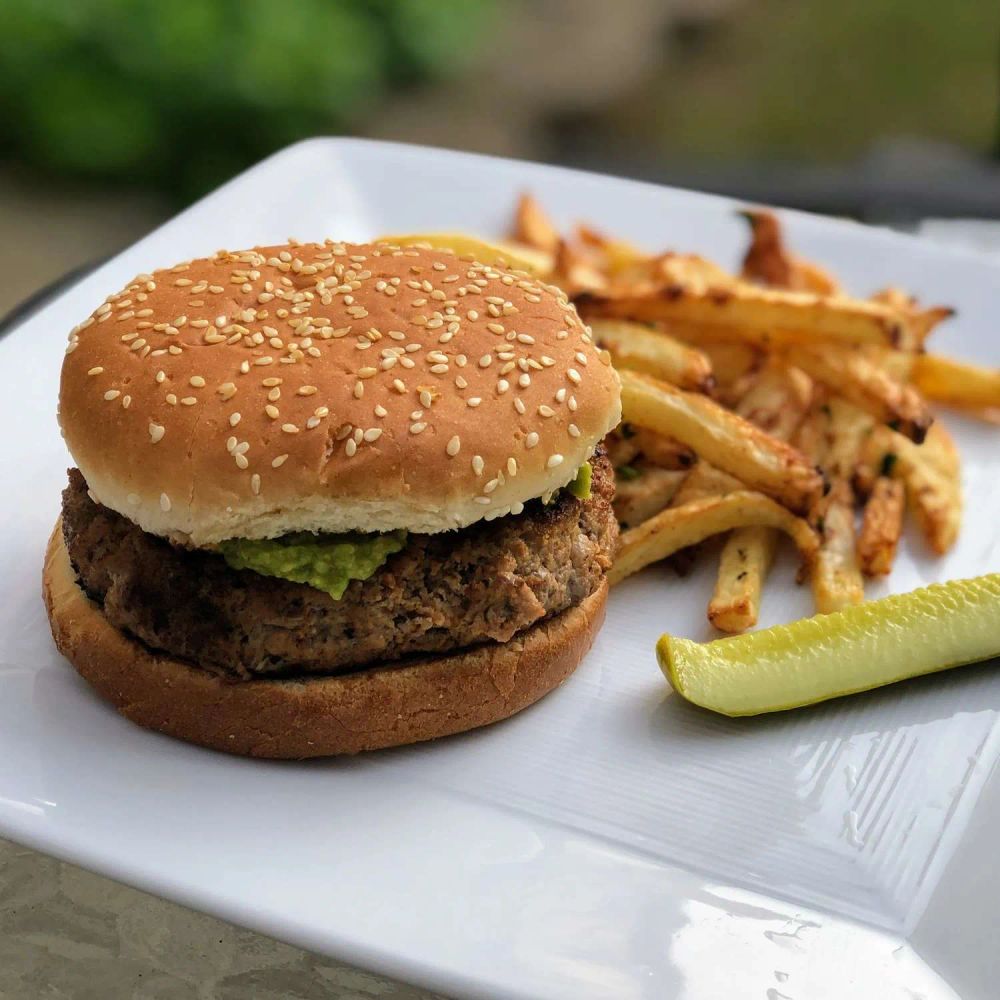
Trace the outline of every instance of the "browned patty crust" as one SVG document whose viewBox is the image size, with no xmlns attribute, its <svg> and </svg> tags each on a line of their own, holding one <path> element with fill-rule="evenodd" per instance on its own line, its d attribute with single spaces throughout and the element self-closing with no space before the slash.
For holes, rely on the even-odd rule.
<svg viewBox="0 0 1000 1000">
<path fill-rule="evenodd" d="M 614 489 L 611 465 L 601 451 L 593 460 L 592 497 L 582 502 L 563 490 L 550 506 L 532 503 L 522 514 L 479 523 L 459 532 L 409 536 L 406 548 L 392 556 L 369 580 L 351 582 L 340 601 L 309 586 L 230 568 L 221 556 L 209 551 L 183 549 L 147 533 L 126 518 L 91 501 L 79 470 L 72 470 L 63 498 L 63 529 L 70 560 L 87 595 L 100 604 L 109 623 L 152 647 L 213 670 L 239 677 L 341 672 L 418 653 L 441 653 L 488 641 L 504 642 L 543 619 L 577 605 L 599 588 L 611 561 L 617 528 L 611 507 Z"/>
</svg>

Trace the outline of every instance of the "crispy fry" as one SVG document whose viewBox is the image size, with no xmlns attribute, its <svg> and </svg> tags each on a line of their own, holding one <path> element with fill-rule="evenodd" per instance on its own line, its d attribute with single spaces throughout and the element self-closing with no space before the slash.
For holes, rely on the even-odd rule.
<svg viewBox="0 0 1000 1000">
<path fill-rule="evenodd" d="M 841 290 L 838 282 L 824 269 L 818 265 L 791 254 L 784 245 L 782 230 L 778 218 L 774 213 L 762 210 L 747 210 L 739 213 L 746 219 L 751 228 L 751 242 L 744 257 L 742 271 L 743 278 L 768 286 L 811 292 L 822 295 L 838 294 Z"/>
<path fill-rule="evenodd" d="M 633 431 L 633 439 L 639 454 L 652 463 L 668 470 L 689 470 L 695 463 L 696 457 L 692 449 L 676 439 L 642 427 L 635 427 Z"/>
<path fill-rule="evenodd" d="M 921 308 L 915 298 L 897 287 L 889 287 L 873 295 L 871 301 L 887 304 L 896 309 L 907 318 L 918 345 L 922 345 L 933 330 L 939 323 L 955 315 L 954 308 L 941 306 Z"/>
<path fill-rule="evenodd" d="M 682 470 L 669 470 L 644 463 L 629 468 L 634 475 L 616 477 L 616 489 L 613 509 L 622 528 L 634 527 L 669 506 L 687 473 Z"/>
<path fill-rule="evenodd" d="M 629 268 L 640 264 L 650 256 L 627 241 L 612 238 L 584 223 L 579 223 L 576 227 L 577 238 L 584 244 L 600 251 L 603 257 L 606 271 L 611 278 L 621 275 Z"/>
<path fill-rule="evenodd" d="M 812 382 L 799 369 L 770 364 L 759 373 L 753 384 L 734 407 L 735 412 L 778 439 L 785 441 L 789 440 L 801 421 L 812 396 Z"/>
<path fill-rule="evenodd" d="M 497 240 L 486 241 L 461 233 L 440 232 L 416 234 L 396 234 L 380 236 L 376 241 L 399 246 L 422 246 L 453 251 L 458 256 L 468 255 L 485 264 L 505 264 L 532 274 L 545 276 L 551 273 L 553 266 L 552 255 L 529 246 Z"/>
<path fill-rule="evenodd" d="M 514 240 L 551 254 L 555 253 L 560 239 L 558 231 L 547 214 L 538 202 L 530 193 L 525 192 L 520 195 L 516 208 L 512 236 Z"/>
<path fill-rule="evenodd" d="M 762 526 L 752 526 L 737 529 L 731 532 L 722 551 L 715 590 L 708 606 L 707 617 L 717 629 L 729 633 L 741 632 L 757 624 L 763 586 L 772 564 L 778 536 L 776 529 Z"/>
<path fill-rule="evenodd" d="M 913 360 L 912 377 L 913 383 L 926 397 L 941 402 L 965 407 L 982 408 L 1000 407 L 1000 370 L 983 367 L 932 353 L 915 356 Z"/>
<path fill-rule="evenodd" d="M 889 454 L 895 454 L 895 462 L 882 463 L 891 465 L 891 473 L 900 477 L 905 484 L 908 500 L 922 533 L 931 549 L 938 554 L 944 554 L 954 545 L 960 529 L 962 510 L 961 479 L 959 455 L 953 439 L 941 424 L 937 423 L 931 429 L 922 445 L 917 446 L 897 434 L 893 434 Z"/>
<path fill-rule="evenodd" d="M 746 485 L 737 478 L 712 466 L 700 458 L 693 467 L 688 471 L 672 501 L 674 506 L 681 506 L 691 502 L 715 496 L 723 496 L 730 493 L 746 489 Z"/>
<path fill-rule="evenodd" d="M 757 624 L 763 585 L 769 571 L 777 541 L 777 532 L 772 528 L 750 527 L 731 532 L 722 550 L 714 593 L 708 607 L 708 618 L 715 627 L 725 632 L 740 632 Z M 812 387 L 808 378 L 796 369 L 786 369 L 771 364 L 760 373 L 756 382 L 736 407 L 736 412 L 781 440 L 788 440 L 801 421 L 812 394 Z"/>
<path fill-rule="evenodd" d="M 862 524 L 857 543 L 858 560 L 863 573 L 870 577 L 888 575 L 892 569 L 902 528 L 904 505 L 904 490 L 902 481 L 879 475 L 864 507 Z"/>
<path fill-rule="evenodd" d="M 555 256 L 552 281 L 564 290 L 571 298 L 587 291 L 603 289 L 607 284 L 607 279 L 590 257 L 579 244 L 568 240 L 559 240 Z"/>
<path fill-rule="evenodd" d="M 906 316 L 887 304 L 840 297 L 759 287 L 745 282 L 718 284 L 690 279 L 584 293 L 577 300 L 578 307 L 587 317 L 602 316 L 633 319 L 645 322 L 678 321 L 721 326 L 759 346 L 768 346 L 772 331 L 797 333 L 802 340 L 810 337 L 842 344 L 871 344 L 910 349 L 918 344 Z"/>
<path fill-rule="evenodd" d="M 621 534 L 614 563 L 608 575 L 612 586 L 650 564 L 712 536 L 739 527 L 762 525 L 778 528 L 790 535 L 807 563 L 814 558 L 817 546 L 816 535 L 805 521 L 793 515 L 785 508 L 762 494 L 749 491 L 738 491 L 723 497 L 711 497 L 664 510 L 637 527 Z"/>
<path fill-rule="evenodd" d="M 822 347 L 790 346 L 782 349 L 781 354 L 817 381 L 822 383 L 877 419 L 918 443 L 922 441 L 934 417 L 921 396 L 912 388 L 894 381 L 866 357 L 857 351 L 840 351 Z"/>
<path fill-rule="evenodd" d="M 848 481 L 841 479 L 834 481 L 829 492 L 815 507 L 810 519 L 820 534 L 821 541 L 816 558 L 812 564 L 810 578 L 817 611 L 822 614 L 831 613 L 850 605 L 860 603 L 864 598 L 864 586 L 858 562 L 854 520 L 854 499 Z"/>
<path fill-rule="evenodd" d="M 811 566 L 810 580 L 818 613 L 829 613 L 864 600 L 864 586 L 858 562 L 854 520 L 854 496 L 850 482 L 867 425 L 865 415 L 843 400 L 832 397 L 826 401 L 817 401 L 797 432 L 796 441 L 807 455 L 826 469 L 831 478 L 828 492 L 815 502 L 809 513 L 809 520 L 820 535 L 819 553 Z"/>
<path fill-rule="evenodd" d="M 641 374 L 625 371 L 621 373 L 623 407 L 626 420 L 676 438 L 689 446 L 708 462 L 736 476 L 749 485 L 779 499 L 794 511 L 805 511 L 822 486 L 819 473 L 800 453 L 704 396 L 685 392 Z"/>
<path fill-rule="evenodd" d="M 705 355 L 662 332 L 629 321 L 597 319 L 591 325 L 591 331 L 597 343 L 610 352 L 617 367 L 648 373 L 681 388 L 697 392 L 709 392 L 715 386 L 710 363 Z"/>
</svg>

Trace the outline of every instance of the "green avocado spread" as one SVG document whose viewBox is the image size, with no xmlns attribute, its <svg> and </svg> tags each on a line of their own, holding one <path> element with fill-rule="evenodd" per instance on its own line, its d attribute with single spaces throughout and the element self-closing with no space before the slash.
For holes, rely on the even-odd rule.
<svg viewBox="0 0 1000 1000">
<path fill-rule="evenodd" d="M 293 533 L 273 539 L 262 540 L 232 539 L 221 543 L 220 550 L 227 563 L 235 569 L 250 569 L 262 575 L 277 577 L 309 585 L 327 593 L 336 600 L 340 599 L 351 580 L 367 580 L 392 554 L 401 550 L 406 543 L 407 531 L 400 530 L 381 534 L 350 533 L 319 535 L 306 532 Z"/>
<path fill-rule="evenodd" d="M 578 499 L 583 500 L 589 500 L 591 495 L 592 473 L 592 467 L 589 462 L 585 462 L 579 469 L 574 480 L 570 483 L 566 487 L 571 494 Z"/>
</svg>

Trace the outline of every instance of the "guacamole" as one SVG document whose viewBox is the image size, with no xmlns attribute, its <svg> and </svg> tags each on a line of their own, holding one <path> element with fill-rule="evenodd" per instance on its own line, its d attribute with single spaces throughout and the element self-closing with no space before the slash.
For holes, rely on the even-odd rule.
<svg viewBox="0 0 1000 1000">
<path fill-rule="evenodd" d="M 382 534 L 351 533 L 322 535 L 300 532 L 266 540 L 233 539 L 221 543 L 220 550 L 227 563 L 235 569 L 250 569 L 262 575 L 277 577 L 309 585 L 327 593 L 336 600 L 340 600 L 350 581 L 367 579 L 394 553 L 400 551 L 406 543 L 407 531 L 400 530 Z"/>
<path fill-rule="evenodd" d="M 582 500 L 589 500 L 591 495 L 592 473 L 592 467 L 589 462 L 585 462 L 579 469 L 575 479 L 566 486 L 567 490 L 576 498 Z"/>
</svg>

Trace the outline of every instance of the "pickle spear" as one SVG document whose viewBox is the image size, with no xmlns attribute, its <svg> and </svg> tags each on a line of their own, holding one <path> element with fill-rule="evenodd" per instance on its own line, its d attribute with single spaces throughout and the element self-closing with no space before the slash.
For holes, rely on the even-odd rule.
<svg viewBox="0 0 1000 1000">
<path fill-rule="evenodd" d="M 658 662 L 672 687 L 685 699 L 708 710 L 734 717 L 788 710 L 1000 655 L 1000 573 L 930 586 L 748 634 L 701 643 L 664 634 L 657 643 Z"/>
</svg>

